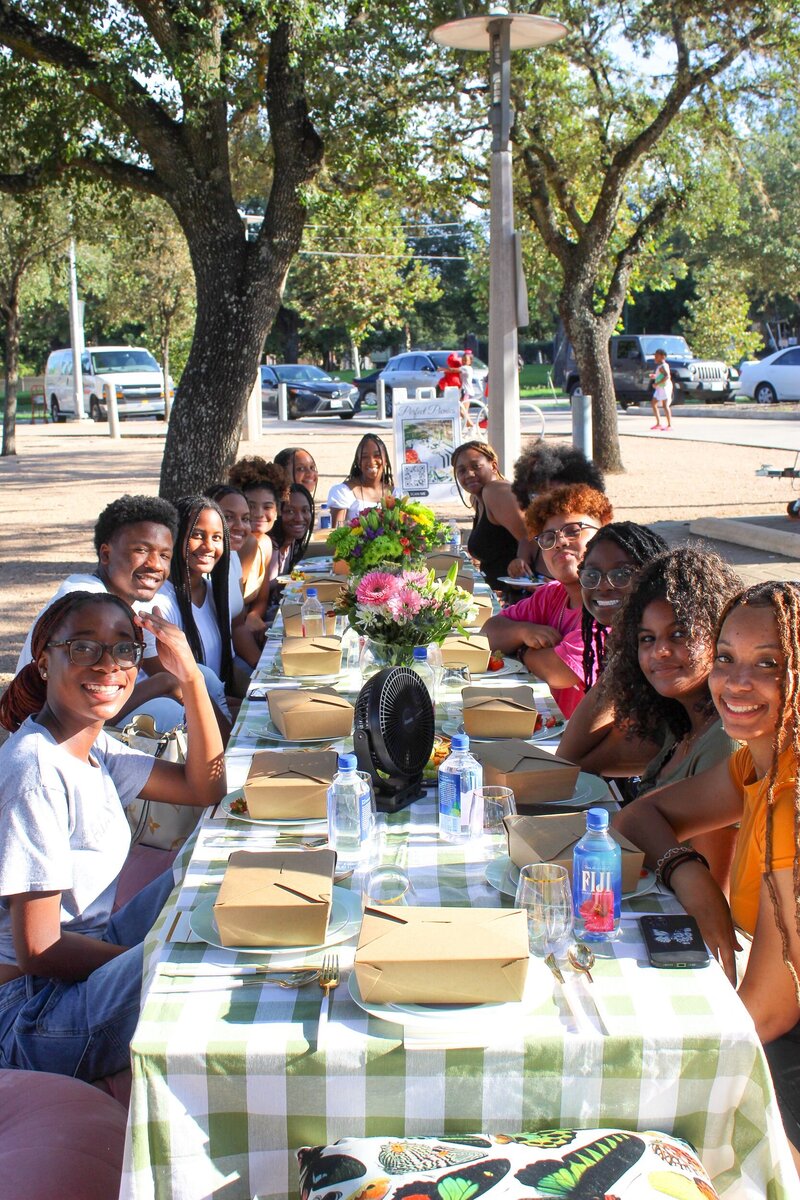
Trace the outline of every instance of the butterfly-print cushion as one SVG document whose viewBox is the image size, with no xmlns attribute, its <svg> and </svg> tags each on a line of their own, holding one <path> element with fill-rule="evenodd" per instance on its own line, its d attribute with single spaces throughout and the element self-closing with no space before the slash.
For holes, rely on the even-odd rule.
<svg viewBox="0 0 800 1200">
<path fill-rule="evenodd" d="M 655 1132 L 632 1132 L 610 1129 L 552 1129 L 529 1134 L 493 1135 L 345 1138 L 328 1147 L 303 1148 L 298 1153 L 300 1168 L 300 1200 L 483 1200 L 526 1200 L 536 1198 L 581 1200 L 716 1200 L 717 1195 L 692 1147 L 678 1138 Z"/>
</svg>

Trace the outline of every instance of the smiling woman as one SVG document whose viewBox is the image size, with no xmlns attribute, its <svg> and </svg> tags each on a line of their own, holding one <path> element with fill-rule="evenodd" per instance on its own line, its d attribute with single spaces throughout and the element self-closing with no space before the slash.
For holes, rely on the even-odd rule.
<svg viewBox="0 0 800 1200">
<path fill-rule="evenodd" d="M 130 845 L 130 831 L 123 807 L 137 796 L 182 805 L 204 806 L 217 802 L 224 791 L 222 744 L 205 685 L 182 631 L 155 616 L 137 617 L 125 602 L 107 593 L 72 592 L 56 601 L 37 622 L 32 635 L 33 660 L 14 679 L 0 701 L 0 722 L 12 735 L 0 750 L 0 1059 L 5 1067 L 54 1071 L 92 1081 L 127 1066 L 129 1041 L 138 1018 L 143 940 L 174 884 L 171 869 L 111 917 L 118 879 Z M 142 627 L 154 635 L 163 662 L 182 688 L 188 734 L 186 764 L 163 763 L 119 743 L 104 733 L 103 723 L 114 719 L 133 688 L 143 647 Z"/>
</svg>

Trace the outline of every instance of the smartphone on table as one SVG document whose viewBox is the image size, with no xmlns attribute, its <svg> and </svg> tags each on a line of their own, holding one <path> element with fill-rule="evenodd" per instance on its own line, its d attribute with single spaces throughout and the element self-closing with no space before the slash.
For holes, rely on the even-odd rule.
<svg viewBox="0 0 800 1200">
<path fill-rule="evenodd" d="M 640 924 L 652 967 L 677 969 L 703 967 L 708 964 L 710 957 L 695 919 L 688 914 L 680 915 L 653 915 L 640 917 Z"/>
</svg>

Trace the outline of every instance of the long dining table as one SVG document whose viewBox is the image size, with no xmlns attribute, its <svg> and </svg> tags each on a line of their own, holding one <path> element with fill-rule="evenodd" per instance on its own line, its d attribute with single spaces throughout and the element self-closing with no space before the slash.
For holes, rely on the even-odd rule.
<svg viewBox="0 0 800 1200">
<path fill-rule="evenodd" d="M 232 850 L 274 846 L 277 828 L 231 816 L 220 806 L 206 814 L 175 862 L 176 887 L 146 942 L 141 1017 L 131 1045 L 133 1079 L 120 1200 L 285 1199 L 299 1196 L 296 1150 L 350 1136 L 520 1132 L 552 1127 L 613 1127 L 674 1133 L 694 1144 L 719 1194 L 727 1200 L 779 1200 L 799 1194 L 765 1059 L 750 1017 L 715 962 L 700 971 L 656 971 L 647 964 L 636 913 L 677 911 L 676 901 L 649 880 L 624 905 L 620 937 L 598 952 L 591 985 L 576 975 L 562 988 L 540 960 L 532 959 L 524 1000 L 520 1005 L 411 1019 L 365 1005 L 351 979 L 362 906 L 354 878 L 340 882 L 341 985 L 332 993 L 329 1018 L 320 1035 L 321 987 L 281 988 L 257 973 L 258 964 L 284 967 L 319 963 L 318 950 L 269 957 L 223 950 L 200 917 L 214 899 Z M 410 807 L 378 818 L 380 862 L 403 868 L 412 883 L 414 903 L 428 905 L 513 906 L 513 892 L 502 875 L 500 850 L 483 840 L 456 847 L 438 841 L 435 789 Z M 255 750 L 281 745 L 267 733 L 266 689 L 284 684 L 278 665 L 281 625 L 278 618 L 242 706 L 226 754 L 229 790 L 241 788 Z M 546 687 L 526 678 L 545 717 L 558 713 Z M 352 693 L 358 681 L 353 670 L 343 672 L 336 689 Z M 309 837 L 320 829 L 310 824 L 298 831 Z"/>
</svg>

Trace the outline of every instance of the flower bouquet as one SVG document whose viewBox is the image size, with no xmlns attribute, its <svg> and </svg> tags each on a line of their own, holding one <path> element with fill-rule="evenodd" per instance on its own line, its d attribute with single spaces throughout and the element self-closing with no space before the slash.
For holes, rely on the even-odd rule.
<svg viewBox="0 0 800 1200">
<path fill-rule="evenodd" d="M 456 584 L 457 564 L 453 565 L 445 577 L 437 579 L 433 571 L 408 569 L 386 563 L 382 568 L 348 580 L 336 610 L 346 615 L 352 628 L 376 646 L 381 647 L 387 664 L 399 664 L 411 661 L 413 648 L 442 642 L 454 628 L 463 633 L 465 627 L 475 619 L 476 609 L 471 595 Z"/>
<path fill-rule="evenodd" d="M 384 563 L 411 564 L 422 559 L 426 552 L 447 544 L 450 534 L 449 526 L 438 519 L 432 510 L 407 498 L 386 497 L 375 507 L 366 510 L 346 524 L 332 531 L 328 538 L 328 545 L 333 553 L 335 569 L 337 563 L 347 564 L 352 575 L 357 576 Z"/>
</svg>

